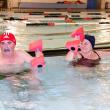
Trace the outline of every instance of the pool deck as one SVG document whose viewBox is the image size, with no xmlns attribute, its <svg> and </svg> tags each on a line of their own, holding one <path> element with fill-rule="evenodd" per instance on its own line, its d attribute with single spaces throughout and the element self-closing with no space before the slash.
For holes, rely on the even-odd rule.
<svg viewBox="0 0 110 110">
<path fill-rule="evenodd" d="M 29 8 L 31 9 L 27 8 L 24 8 L 14 7 L 10 9 L 3 9 L 6 10 L 16 12 L 41 12 L 48 11 L 55 12 L 53 11 L 58 12 L 60 12 L 58 11 L 62 12 L 69 11 L 66 9 L 53 9 L 55 8 L 51 9 L 42 9 L 44 8 L 40 9 L 39 8 L 33 9 Z M 82 11 L 87 12 L 90 11 L 88 12 L 92 11 L 96 11 L 94 12 L 101 11 L 110 11 L 110 9 L 75 9 L 71 10 L 73 12 L 77 12 Z"/>
</svg>

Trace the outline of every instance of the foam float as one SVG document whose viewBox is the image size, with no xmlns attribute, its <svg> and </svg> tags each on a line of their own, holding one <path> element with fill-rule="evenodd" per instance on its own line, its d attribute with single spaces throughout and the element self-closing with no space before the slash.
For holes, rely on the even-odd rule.
<svg viewBox="0 0 110 110">
<path fill-rule="evenodd" d="M 68 50 L 69 48 L 69 51 L 66 56 L 66 60 L 68 61 L 72 61 L 77 55 L 79 53 L 77 52 L 81 50 L 79 48 L 80 40 L 73 40 L 75 41 L 70 41 L 66 42 L 65 48 L 66 47 Z"/>
<path fill-rule="evenodd" d="M 35 67 L 43 67 L 45 65 L 44 56 L 42 52 L 42 48 L 43 50 L 42 45 L 42 40 L 40 39 L 41 40 L 32 41 L 29 45 L 29 51 L 35 51 L 36 57 L 34 57 L 34 58 L 31 62 L 32 66 Z"/>
<path fill-rule="evenodd" d="M 75 39 L 77 39 L 81 41 L 82 42 L 83 41 L 85 37 L 84 32 L 84 30 L 82 26 L 80 26 L 80 27 L 73 31 L 73 32 L 69 35 Z"/>
</svg>

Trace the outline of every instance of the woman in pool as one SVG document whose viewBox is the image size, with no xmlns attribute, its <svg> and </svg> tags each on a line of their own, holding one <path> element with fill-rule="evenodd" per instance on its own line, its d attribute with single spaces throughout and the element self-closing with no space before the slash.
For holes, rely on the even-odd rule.
<svg viewBox="0 0 110 110">
<path fill-rule="evenodd" d="M 82 65 L 90 67 L 92 67 L 99 64 L 102 57 L 109 56 L 110 54 L 110 52 L 107 52 L 94 50 L 95 42 L 95 37 L 94 36 L 86 35 L 85 34 L 85 39 L 84 40 L 80 46 L 80 50 L 77 55 L 77 59 L 78 57 L 77 61 L 72 61 L 73 65 Z"/>
</svg>

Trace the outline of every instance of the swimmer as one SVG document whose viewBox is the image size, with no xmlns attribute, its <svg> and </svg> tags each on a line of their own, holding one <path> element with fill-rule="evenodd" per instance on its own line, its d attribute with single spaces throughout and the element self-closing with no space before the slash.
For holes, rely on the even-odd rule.
<svg viewBox="0 0 110 110">
<path fill-rule="evenodd" d="M 85 37 L 82 43 L 79 45 L 80 51 L 78 51 L 77 56 L 77 61 L 74 62 L 74 60 L 72 61 L 73 65 L 82 65 L 90 67 L 96 66 L 96 65 L 100 64 L 101 57 L 102 58 L 109 56 L 110 56 L 110 52 L 106 51 L 94 50 L 95 42 L 95 37 L 91 35 L 85 35 Z"/>
<path fill-rule="evenodd" d="M 73 23 L 74 21 L 66 15 L 65 18 L 65 22 L 68 23 Z"/>
<path fill-rule="evenodd" d="M 38 63 L 39 61 L 37 62 L 39 56 L 33 57 L 30 55 L 25 51 L 21 50 L 17 50 L 15 49 L 16 45 L 16 39 L 14 35 L 15 34 L 10 33 L 6 33 L 6 32 L 1 35 L 0 36 L 0 51 L 1 49 L 0 54 L 0 77 L 3 76 L 5 76 L 1 78 L 7 78 L 5 79 L 9 80 L 12 85 L 16 85 L 18 86 L 20 85 L 20 81 L 23 80 L 27 80 L 31 86 L 30 87 L 38 86 L 40 83 L 40 81 L 36 74 L 36 68 L 38 67 Z M 32 60 L 34 65 L 33 67 L 32 65 Z M 35 58 L 35 62 L 34 60 Z"/>
<path fill-rule="evenodd" d="M 4 34 L 0 35 L 0 51 L 1 49 L 0 54 L 0 73 L 5 75 L 20 73 L 25 71 L 29 71 L 34 72 L 33 70 L 34 70 L 32 66 L 31 65 L 31 61 L 35 58 L 33 57 L 26 52 L 22 50 L 15 50 L 16 43 L 16 39 L 14 35 L 11 33 L 5 33 L 7 32 L 3 33 Z"/>
</svg>

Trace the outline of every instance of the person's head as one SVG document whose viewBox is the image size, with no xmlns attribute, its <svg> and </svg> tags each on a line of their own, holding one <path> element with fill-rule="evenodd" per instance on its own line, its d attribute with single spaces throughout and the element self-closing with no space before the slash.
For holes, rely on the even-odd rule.
<svg viewBox="0 0 110 110">
<path fill-rule="evenodd" d="M 7 32 L 3 33 L 4 34 L 0 35 L 0 46 L 2 54 L 7 55 L 10 53 L 11 54 L 13 54 L 16 43 L 16 39 L 14 35 L 11 33 L 5 33 Z"/>
<path fill-rule="evenodd" d="M 95 37 L 90 35 L 85 35 L 85 38 L 81 46 L 81 51 L 83 52 L 87 52 L 93 50 L 95 45 Z"/>
</svg>

